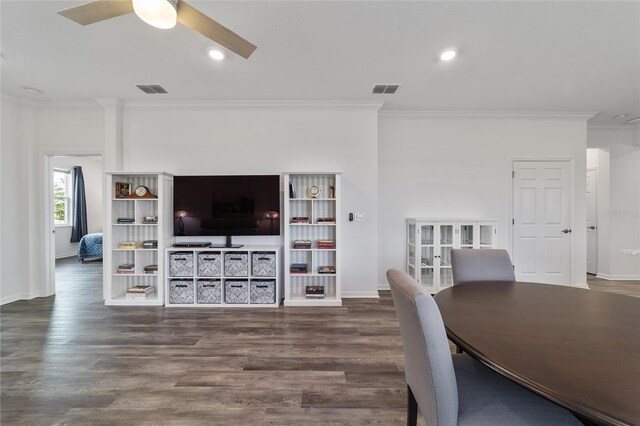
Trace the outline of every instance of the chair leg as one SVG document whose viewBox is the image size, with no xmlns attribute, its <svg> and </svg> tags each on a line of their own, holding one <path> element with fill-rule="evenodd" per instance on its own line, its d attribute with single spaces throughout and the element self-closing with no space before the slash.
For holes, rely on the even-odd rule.
<svg viewBox="0 0 640 426">
<path fill-rule="evenodd" d="M 417 402 L 408 384 L 407 387 L 407 403 L 408 401 L 407 408 L 407 426 L 417 426 L 417 417 L 418 407 Z"/>
<path fill-rule="evenodd" d="M 463 353 L 463 351 L 461 347 L 457 345 L 456 346 L 456 352 L 454 353 L 459 354 Z"/>
</svg>

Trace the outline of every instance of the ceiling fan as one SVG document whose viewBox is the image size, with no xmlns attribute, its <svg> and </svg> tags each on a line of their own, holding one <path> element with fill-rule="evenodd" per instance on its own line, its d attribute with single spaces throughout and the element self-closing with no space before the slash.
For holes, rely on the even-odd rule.
<svg viewBox="0 0 640 426">
<path fill-rule="evenodd" d="M 57 12 L 63 16 L 82 25 L 86 25 L 134 12 L 141 19 L 150 25 L 160 28 L 166 29 L 174 27 L 177 22 L 203 35 L 246 59 L 255 51 L 256 46 L 209 17 L 187 3 L 183 0 L 99 0 Z"/>
</svg>

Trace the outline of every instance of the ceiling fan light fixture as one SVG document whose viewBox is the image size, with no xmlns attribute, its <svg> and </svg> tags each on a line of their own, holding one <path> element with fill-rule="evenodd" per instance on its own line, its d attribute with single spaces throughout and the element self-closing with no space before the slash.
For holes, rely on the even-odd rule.
<svg viewBox="0 0 640 426">
<path fill-rule="evenodd" d="M 225 58 L 224 51 L 223 53 L 220 49 L 214 48 L 210 48 L 208 51 L 208 56 L 212 59 L 218 61 L 222 60 Z"/>
<path fill-rule="evenodd" d="M 132 0 L 133 8 L 136 15 L 143 21 L 152 26 L 163 29 L 169 29 L 175 27 L 177 20 L 177 8 L 178 0 Z"/>
<path fill-rule="evenodd" d="M 457 49 L 455 48 L 448 48 L 440 52 L 439 56 L 441 61 L 446 62 L 453 60 L 457 55 Z"/>
</svg>

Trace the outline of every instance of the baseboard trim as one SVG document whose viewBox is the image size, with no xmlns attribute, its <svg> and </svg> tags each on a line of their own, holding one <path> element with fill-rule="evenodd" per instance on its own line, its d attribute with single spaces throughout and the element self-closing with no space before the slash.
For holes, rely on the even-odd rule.
<svg viewBox="0 0 640 426">
<path fill-rule="evenodd" d="M 68 254 L 64 254 L 56 255 L 55 259 L 57 260 L 70 257 L 77 257 L 77 252 L 73 253 L 73 252 Z"/>
<path fill-rule="evenodd" d="M 577 283 L 571 286 L 578 288 L 589 289 L 589 286 L 585 283 Z"/>
<path fill-rule="evenodd" d="M 373 291 L 343 291 L 342 293 L 342 297 L 345 298 L 379 298 L 379 294 L 377 290 Z"/>
<path fill-rule="evenodd" d="M 20 300 L 28 299 L 28 295 L 13 295 L 15 296 L 11 296 L 4 298 L 0 299 L 0 305 L 4 305 L 10 303 Z"/>
<path fill-rule="evenodd" d="M 597 273 L 596 278 L 599 278 L 607 280 L 618 281 L 636 281 L 636 280 L 640 281 L 640 275 L 613 275 Z"/>
</svg>

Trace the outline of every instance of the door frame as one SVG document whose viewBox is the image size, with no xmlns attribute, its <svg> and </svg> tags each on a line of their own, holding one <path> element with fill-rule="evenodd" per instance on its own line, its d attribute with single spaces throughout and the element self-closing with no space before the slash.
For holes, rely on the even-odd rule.
<svg viewBox="0 0 640 426">
<path fill-rule="evenodd" d="M 596 192 L 596 208 L 595 215 L 596 237 L 596 256 L 595 260 L 596 264 L 596 277 L 598 273 L 599 259 L 599 239 L 598 212 L 599 208 L 598 193 L 600 188 L 598 186 L 598 167 L 589 167 L 586 169 L 586 173 L 592 171 L 596 171 L 596 180 L 595 184 Z M 588 251 L 588 239 L 585 245 Z"/>
<path fill-rule="evenodd" d="M 514 203 L 515 199 L 514 192 L 515 191 L 514 168 L 516 162 L 565 162 L 569 164 L 569 175 L 568 179 L 569 185 L 569 215 L 570 221 L 569 226 L 571 230 L 576 229 L 575 206 L 576 187 L 575 182 L 575 159 L 572 157 L 511 157 L 509 165 L 510 167 L 509 174 L 511 178 L 511 185 L 509 197 L 511 207 L 510 210 L 510 219 L 515 218 L 515 207 Z M 570 234 L 569 255 L 569 282 L 564 285 L 576 286 L 574 268 L 575 250 L 576 252 L 574 233 Z M 514 248 L 515 244 L 514 237 L 514 225 L 512 220 L 509 226 L 509 251 L 513 259 L 514 253 Z"/>
<path fill-rule="evenodd" d="M 44 184 L 43 199 L 45 216 L 44 225 L 44 245 L 45 253 L 44 262 L 45 266 L 44 281 L 45 296 L 55 295 L 55 226 L 53 216 L 53 210 L 54 200 L 52 188 L 53 183 L 52 179 L 53 173 L 53 157 L 63 156 L 78 157 L 102 157 L 103 169 L 105 156 L 103 152 L 99 151 L 86 151 L 82 152 L 74 151 L 51 151 L 42 153 L 44 165 Z M 99 187 L 103 191 L 103 184 Z M 103 198 L 105 194 L 101 194 Z"/>
</svg>

